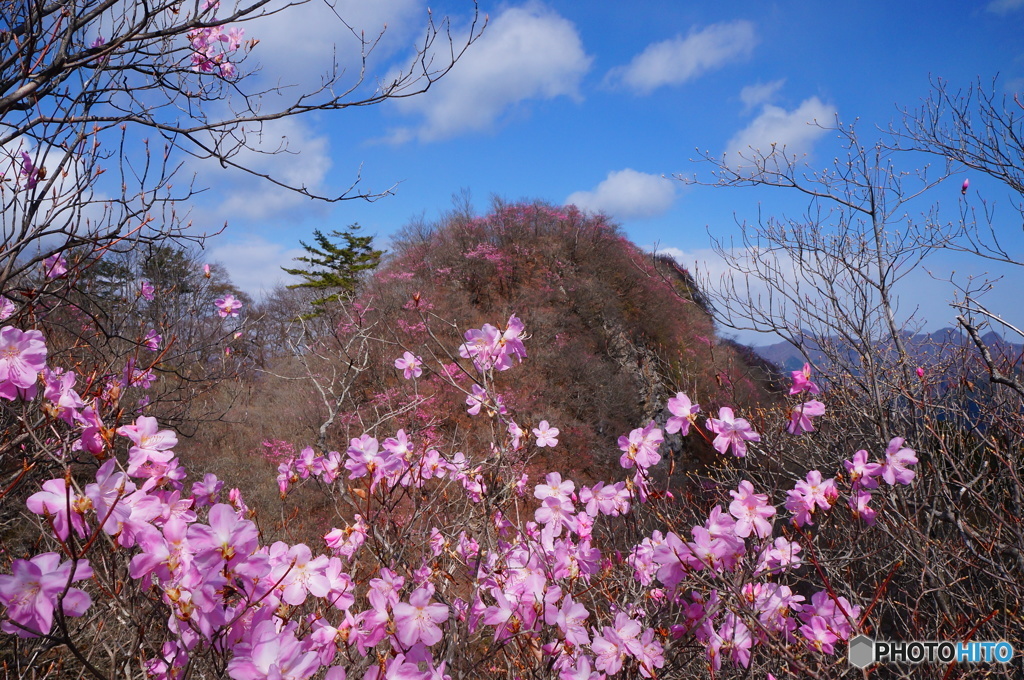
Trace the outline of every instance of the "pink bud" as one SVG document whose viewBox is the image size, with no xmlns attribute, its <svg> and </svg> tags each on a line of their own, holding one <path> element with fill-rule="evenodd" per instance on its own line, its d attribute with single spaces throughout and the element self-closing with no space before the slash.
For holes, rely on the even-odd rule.
<svg viewBox="0 0 1024 680">
<path fill-rule="evenodd" d="M 965 179 L 962 185 L 961 190 L 962 195 L 966 195 L 967 192 L 969 187 L 969 179 Z"/>
<path fill-rule="evenodd" d="M 204 264 L 203 269 L 205 278 L 210 278 L 211 276 L 210 265 L 208 264 Z"/>
<path fill-rule="evenodd" d="M 923 368 L 919 366 L 916 370 L 916 372 L 919 378 L 923 379 L 925 373 Z"/>
</svg>

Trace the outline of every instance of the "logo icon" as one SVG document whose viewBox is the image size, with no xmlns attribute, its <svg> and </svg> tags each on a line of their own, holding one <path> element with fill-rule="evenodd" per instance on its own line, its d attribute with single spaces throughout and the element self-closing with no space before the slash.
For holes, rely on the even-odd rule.
<svg viewBox="0 0 1024 680">
<path fill-rule="evenodd" d="M 874 660 L 874 641 L 870 638 L 864 635 L 859 635 L 850 640 L 848 647 L 848 663 L 857 668 L 863 669 L 870 665 Z"/>
</svg>

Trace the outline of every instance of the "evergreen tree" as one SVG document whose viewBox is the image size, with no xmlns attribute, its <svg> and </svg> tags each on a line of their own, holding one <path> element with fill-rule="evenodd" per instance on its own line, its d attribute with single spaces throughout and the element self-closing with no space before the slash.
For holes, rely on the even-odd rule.
<svg viewBox="0 0 1024 680">
<path fill-rule="evenodd" d="M 310 255 L 294 259 L 307 264 L 307 268 L 282 268 L 286 273 L 306 279 L 300 283 L 289 285 L 288 289 L 307 288 L 315 290 L 320 295 L 312 301 L 313 311 L 302 318 L 310 318 L 322 315 L 328 303 L 349 297 L 356 289 L 360 272 L 375 269 L 379 264 L 384 251 L 375 250 L 372 245 L 373 237 L 356 235 L 360 225 L 354 224 L 344 231 L 333 230 L 329 235 L 314 229 L 315 246 L 299 241 Z"/>
</svg>

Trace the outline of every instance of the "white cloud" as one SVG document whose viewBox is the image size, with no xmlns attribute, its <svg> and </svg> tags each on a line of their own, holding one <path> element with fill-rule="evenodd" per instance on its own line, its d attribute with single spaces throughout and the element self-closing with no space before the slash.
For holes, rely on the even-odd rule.
<svg viewBox="0 0 1024 680">
<path fill-rule="evenodd" d="M 566 204 L 574 204 L 582 209 L 594 212 L 603 212 L 619 219 L 644 218 L 663 214 L 670 209 L 676 197 L 676 182 L 658 175 L 643 173 L 628 168 L 623 170 L 610 172 L 607 177 L 592 190 L 575 192 L 566 199 Z"/>
<path fill-rule="evenodd" d="M 248 236 L 244 240 L 222 241 L 218 238 L 217 245 L 209 249 L 209 259 L 223 264 L 227 269 L 234 284 L 251 295 L 258 298 L 279 284 L 294 282 L 295 278 L 282 271 L 281 267 L 295 267 L 294 258 L 308 254 L 305 250 L 298 248 L 287 249 L 279 244 L 269 242 L 259 236 Z"/>
<path fill-rule="evenodd" d="M 987 9 L 991 12 L 999 14 L 1006 14 L 1024 8 L 1024 0 L 993 0 L 987 5 Z"/>
<path fill-rule="evenodd" d="M 745 86 L 740 93 L 740 100 L 748 111 L 761 104 L 768 103 L 772 100 L 785 83 L 785 79 L 780 79 L 765 83 L 758 83 L 753 85 Z"/>
<path fill-rule="evenodd" d="M 245 38 L 260 41 L 248 56 L 243 72 L 259 63 L 260 68 L 259 79 L 263 84 L 289 86 L 282 94 L 286 99 L 293 90 L 294 97 L 320 86 L 323 78 L 332 67 L 332 60 L 337 59 L 339 68 L 345 70 L 344 83 L 351 85 L 359 78 L 362 52 L 371 49 L 369 68 L 372 74 L 374 68 L 419 37 L 416 31 L 427 26 L 428 16 L 422 0 L 390 0 L 386 2 L 368 2 L 364 0 L 337 0 L 329 2 L 314 0 L 298 4 L 289 3 L 286 9 L 244 23 Z M 283 0 L 277 0 L 268 7 L 268 11 L 280 9 L 285 4 Z M 368 44 L 364 46 L 359 35 L 364 36 Z"/>
<path fill-rule="evenodd" d="M 269 121 L 263 124 L 259 133 L 249 134 L 247 141 L 252 148 L 243 149 L 232 158 L 233 162 L 260 173 L 269 174 L 277 180 L 294 187 L 304 187 L 315 193 L 330 193 L 324 185 L 325 178 L 332 165 L 329 140 L 325 135 L 316 134 L 305 120 L 293 117 Z M 263 220 L 283 215 L 310 203 L 309 199 L 297 193 L 234 169 L 223 170 L 216 164 L 206 161 L 192 161 L 190 168 L 199 174 L 199 186 L 213 186 L 212 196 L 223 196 L 224 200 L 212 208 L 212 213 L 204 213 L 204 217 L 217 222 L 242 218 Z"/>
<path fill-rule="evenodd" d="M 640 94 L 647 94 L 661 86 L 682 84 L 731 61 L 736 61 L 750 56 L 757 40 L 753 23 L 744 19 L 732 22 L 715 24 L 701 30 L 692 30 L 685 38 L 681 36 L 650 45 L 627 65 L 613 69 L 607 76 L 608 82 L 622 84 Z"/>
<path fill-rule="evenodd" d="M 415 136 L 423 142 L 450 138 L 469 131 L 488 130 L 511 106 L 530 99 L 552 99 L 563 95 L 579 99 L 579 83 L 593 61 L 585 52 L 575 26 L 568 20 L 537 3 L 531 3 L 524 6 L 506 9 L 491 21 L 481 37 L 447 75 L 439 81 L 424 95 L 398 101 L 397 105 L 403 113 L 423 116 L 423 122 L 414 131 L 406 128 L 392 131 L 387 141 L 400 142 Z"/>
<path fill-rule="evenodd" d="M 744 164 L 739 155 L 749 157 L 755 151 L 767 156 L 774 146 L 781 151 L 784 146 L 787 157 L 801 156 L 810 152 L 814 142 L 828 131 L 821 126 L 827 126 L 833 122 L 836 111 L 832 105 L 824 103 L 815 96 L 803 101 L 797 109 L 789 111 L 777 106 L 766 104 L 759 115 L 745 128 L 737 133 L 726 145 L 727 162 L 734 168 Z"/>
</svg>

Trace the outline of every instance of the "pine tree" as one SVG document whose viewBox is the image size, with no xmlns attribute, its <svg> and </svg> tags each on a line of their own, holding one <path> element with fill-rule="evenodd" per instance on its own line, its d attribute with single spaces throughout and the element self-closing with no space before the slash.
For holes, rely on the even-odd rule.
<svg viewBox="0 0 1024 680">
<path fill-rule="evenodd" d="M 373 269 L 379 265 L 383 252 L 372 248 L 373 237 L 356 235 L 360 225 L 354 224 L 344 231 L 333 230 L 328 236 L 318 230 L 314 230 L 315 245 L 300 241 L 310 256 L 297 257 L 296 261 L 306 263 L 308 268 L 282 268 L 286 273 L 306 279 L 300 283 L 289 285 L 288 289 L 309 288 L 327 293 L 312 300 L 313 311 L 302 318 L 311 318 L 324 314 L 325 306 L 331 302 L 347 298 L 354 292 L 358 283 L 360 272 Z"/>
</svg>

